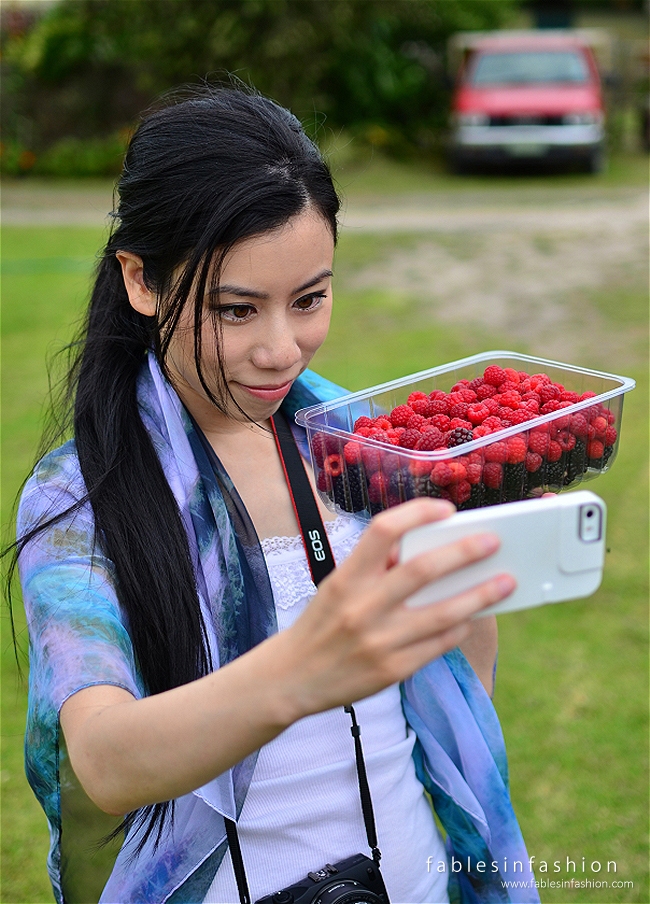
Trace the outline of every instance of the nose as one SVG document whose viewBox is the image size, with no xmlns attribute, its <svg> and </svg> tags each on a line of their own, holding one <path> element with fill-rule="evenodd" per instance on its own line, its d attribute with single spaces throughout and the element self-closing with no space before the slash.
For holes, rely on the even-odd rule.
<svg viewBox="0 0 650 904">
<path fill-rule="evenodd" d="M 279 314 L 264 319 L 251 355 L 253 364 L 260 369 L 272 370 L 280 372 L 291 370 L 302 359 L 302 352 L 295 333 L 287 319 Z"/>
</svg>

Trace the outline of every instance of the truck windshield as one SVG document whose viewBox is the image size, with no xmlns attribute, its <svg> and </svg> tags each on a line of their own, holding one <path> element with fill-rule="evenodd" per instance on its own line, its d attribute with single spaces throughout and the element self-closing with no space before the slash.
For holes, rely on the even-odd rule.
<svg viewBox="0 0 650 904">
<path fill-rule="evenodd" d="M 579 52 L 569 51 L 527 51 L 525 52 L 506 52 L 484 53 L 479 56 L 470 75 L 470 82 L 475 85 L 554 83 L 561 82 L 584 83 L 588 80 L 589 74 L 585 59 Z"/>
</svg>

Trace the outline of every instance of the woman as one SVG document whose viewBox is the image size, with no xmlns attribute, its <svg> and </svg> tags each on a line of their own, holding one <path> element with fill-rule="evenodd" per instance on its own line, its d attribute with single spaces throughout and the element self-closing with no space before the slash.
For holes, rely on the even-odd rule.
<svg viewBox="0 0 650 904">
<path fill-rule="evenodd" d="M 58 901 L 230 902 L 239 900 L 223 818 L 236 820 L 252 899 L 274 892 L 325 866 L 367 849 L 346 706 L 356 700 L 383 859 L 381 866 L 391 902 L 447 901 L 447 887 L 462 900 L 507 900 L 508 857 L 525 860 L 525 849 L 509 802 L 503 742 L 489 698 L 496 650 L 494 620 L 468 621 L 476 611 L 510 594 L 514 582 L 507 575 L 438 606 L 407 610 L 401 602 L 421 586 L 496 551 L 495 537 L 477 537 L 400 567 L 395 547 L 405 530 L 448 516 L 452 506 L 437 500 L 416 500 L 376 517 L 367 529 L 320 506 L 338 567 L 316 590 L 309 580 L 293 507 L 271 427 L 271 416 L 343 393 L 306 369 L 328 330 L 338 200 L 327 167 L 293 115 L 262 97 L 237 89 L 211 89 L 152 113 L 136 131 L 125 159 L 115 223 L 99 265 L 83 338 L 71 373 L 75 439 L 43 458 L 24 489 L 19 516 L 19 563 L 32 644 L 26 770 L 51 827 L 50 875 Z M 108 831 L 100 813 L 113 815 L 127 836 L 117 853 L 91 844 Z M 424 790 L 429 791 L 448 835 L 446 853 Z M 517 891 L 517 901 L 537 900 L 534 890 Z"/>
</svg>

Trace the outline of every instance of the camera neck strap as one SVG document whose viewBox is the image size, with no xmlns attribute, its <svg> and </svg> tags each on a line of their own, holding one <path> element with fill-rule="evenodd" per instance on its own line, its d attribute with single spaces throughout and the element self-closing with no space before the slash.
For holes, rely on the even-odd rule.
<svg viewBox="0 0 650 904">
<path fill-rule="evenodd" d="M 316 586 L 334 569 L 336 565 L 329 541 L 307 473 L 289 423 L 283 413 L 278 412 L 271 420 L 273 432 L 305 550 L 313 581 Z M 354 741 L 356 766 L 361 805 L 368 843 L 375 862 L 378 866 L 382 855 L 378 847 L 374 815 L 360 736 L 361 732 L 353 706 L 343 707 L 352 719 L 351 731 Z M 225 818 L 227 837 L 241 904 L 251 904 L 250 897 L 236 825 L 234 821 Z"/>
</svg>

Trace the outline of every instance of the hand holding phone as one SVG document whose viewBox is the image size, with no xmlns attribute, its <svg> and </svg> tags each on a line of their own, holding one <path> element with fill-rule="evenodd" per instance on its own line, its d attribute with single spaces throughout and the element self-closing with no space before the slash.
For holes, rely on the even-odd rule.
<svg viewBox="0 0 650 904">
<path fill-rule="evenodd" d="M 601 583 L 605 549 L 606 507 L 602 499 L 590 491 L 580 491 L 553 497 L 509 503 L 457 513 L 445 520 L 418 528 L 404 535 L 400 547 L 400 562 L 431 549 L 441 547 L 468 535 L 489 532 L 499 535 L 501 546 L 495 554 L 447 576 L 425 587 L 406 601 L 408 606 L 420 606 L 450 598 L 503 572 L 511 574 L 517 580 L 517 587 L 508 598 L 481 611 L 476 617 L 507 612 L 554 602 L 585 597 L 594 593 Z"/>
</svg>

